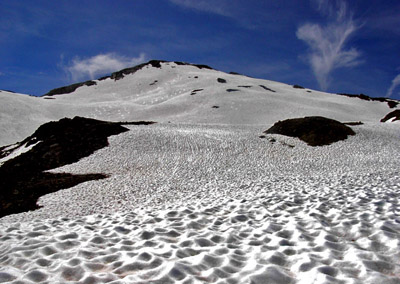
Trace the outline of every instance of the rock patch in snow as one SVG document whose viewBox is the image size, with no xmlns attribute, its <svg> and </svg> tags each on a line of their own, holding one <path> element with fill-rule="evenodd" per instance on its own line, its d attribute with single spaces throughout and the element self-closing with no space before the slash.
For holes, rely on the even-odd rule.
<svg viewBox="0 0 400 284">
<path fill-rule="evenodd" d="M 292 137 L 297 137 L 311 146 L 319 146 L 328 145 L 335 142 L 346 139 L 350 135 L 355 135 L 354 131 L 349 127 L 344 124 L 332 119 L 318 116 L 309 117 L 289 119 L 275 123 L 272 127 L 265 131 L 266 134 L 279 134 Z"/>
<path fill-rule="evenodd" d="M 364 94 L 354 94 L 340 93 L 337 95 L 345 96 L 353 98 L 357 98 L 368 101 L 372 101 L 385 102 L 388 104 L 389 108 L 395 108 L 399 103 L 399 101 L 391 99 L 380 97 L 371 97 Z"/>
<path fill-rule="evenodd" d="M 389 113 L 383 118 L 382 117 L 381 122 L 385 122 L 390 120 L 391 121 L 393 122 L 394 121 L 400 120 L 400 110 L 398 109 L 396 110 L 395 110 Z"/>
<path fill-rule="evenodd" d="M 70 85 L 54 89 L 50 91 L 44 95 L 42 96 L 51 96 L 65 94 L 71 93 L 73 92 L 80 87 L 85 86 L 90 86 L 98 84 L 94 81 L 90 80 L 88 81 L 87 81 Z"/>
<path fill-rule="evenodd" d="M 66 118 L 56 122 L 49 122 L 39 127 L 34 134 L 15 146 L 6 154 L 10 155 L 22 148 L 29 148 L 27 152 L 21 151 L 21 154 L 6 160 L 0 168 L 0 186 L 1 190 L 0 197 L 0 217 L 37 208 L 36 199 L 45 194 L 74 186 L 85 181 L 106 178 L 105 174 L 95 174 L 75 175 L 63 173 L 52 174 L 44 171 L 76 162 L 82 158 L 90 155 L 97 150 L 108 146 L 107 137 L 128 131 L 122 124 L 150 124 L 151 122 L 114 123 L 79 117 L 71 119 Z M 0 151 L 4 152 L 11 147 L 3 147 Z"/>
</svg>

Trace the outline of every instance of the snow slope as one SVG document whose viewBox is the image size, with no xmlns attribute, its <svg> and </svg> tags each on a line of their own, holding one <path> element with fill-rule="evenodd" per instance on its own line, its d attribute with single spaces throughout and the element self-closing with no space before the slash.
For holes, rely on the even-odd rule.
<svg viewBox="0 0 400 284">
<path fill-rule="evenodd" d="M 400 236 L 398 195 L 400 182 L 398 167 L 400 143 L 397 126 L 390 124 L 357 126 L 357 135 L 329 146 L 311 147 L 297 139 L 274 135 L 275 143 L 258 137 L 263 128 L 256 126 L 155 124 L 150 126 L 127 126 L 132 130 L 110 138 L 110 146 L 78 162 L 52 171 L 77 173 L 104 172 L 112 175 L 108 179 L 84 183 L 72 188 L 43 196 L 38 202 L 44 207 L 38 210 L 2 218 L 0 226 L 0 280 L 7 283 L 259 283 L 398 283 L 400 274 L 399 245 Z"/>
<path fill-rule="evenodd" d="M 0 92 L 8 107 L 1 106 L 1 128 L 11 137 L 1 137 L 0 145 L 21 140 L 31 133 L 29 129 L 49 120 L 78 115 L 107 120 L 156 120 L 158 124 L 143 126 L 126 125 L 131 130 L 109 138 L 110 145 L 77 162 L 51 171 L 81 174 L 90 173 L 107 173 L 109 178 L 83 183 L 71 188 L 42 196 L 38 202 L 42 207 L 37 210 L 0 218 L 0 283 L 213 283 L 278 284 L 341 283 L 348 284 L 400 283 L 400 206 L 398 202 L 400 186 L 400 134 L 398 124 L 379 122 L 390 110 L 386 103 L 373 102 L 303 89 L 296 89 L 289 85 L 171 63 L 162 63 L 160 68 L 148 66 L 117 81 L 110 79 L 96 81 L 97 85 L 80 87 L 73 93 L 44 98 L 35 98 Z M 351 126 L 356 135 L 328 146 L 311 147 L 297 139 L 278 135 L 269 135 L 263 140 L 259 136 L 277 120 L 310 115 L 320 115 L 343 121 L 364 121 L 363 125 Z M 218 83 L 217 78 L 224 78 L 227 83 Z M 227 92 L 227 88 L 240 90 Z"/>
<path fill-rule="evenodd" d="M 226 124 L 244 124 L 269 125 L 279 120 L 297 117 L 317 115 L 324 116 L 341 121 L 378 121 L 390 111 L 386 103 L 373 102 L 305 89 L 297 89 L 290 85 L 238 75 L 228 74 L 210 69 L 203 69 L 190 65 L 181 65 L 171 62 L 164 62 L 159 69 L 148 64 L 141 69 L 118 80 L 108 78 L 104 80 L 95 80 L 96 85 L 83 86 L 68 94 L 37 98 L 0 91 L 0 146 L 17 142 L 31 134 L 37 127 L 46 122 L 67 117 L 80 116 L 112 121 L 149 120 L 160 122 Z M 217 78 L 224 78 L 227 83 L 218 83 Z"/>
</svg>

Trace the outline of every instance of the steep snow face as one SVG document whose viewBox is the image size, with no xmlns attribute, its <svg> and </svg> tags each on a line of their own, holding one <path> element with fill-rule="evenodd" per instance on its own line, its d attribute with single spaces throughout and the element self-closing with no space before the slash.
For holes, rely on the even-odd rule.
<svg viewBox="0 0 400 284">
<path fill-rule="evenodd" d="M 14 143 L 22 140 L 32 133 L 42 124 L 48 121 L 52 117 L 47 112 L 46 101 L 40 98 L 14 93 L 4 91 L 0 91 L 0 146 Z"/>
<path fill-rule="evenodd" d="M 293 86 L 266 80 L 256 79 L 188 65 L 182 65 L 171 62 L 163 62 L 159 68 L 149 64 L 132 74 L 129 74 L 118 80 L 108 78 L 104 80 L 95 80 L 93 85 L 80 87 L 68 94 L 37 98 L 4 92 L 0 92 L 1 103 L 0 108 L 0 134 L 0 145 L 11 144 L 23 139 L 43 123 L 65 117 L 81 116 L 103 120 L 119 121 L 140 120 L 154 120 L 160 122 L 193 123 L 270 125 L 279 120 L 304 116 L 323 116 L 342 121 L 365 121 L 378 122 L 389 110 L 387 103 L 372 102 L 305 89 L 292 88 Z"/>
</svg>

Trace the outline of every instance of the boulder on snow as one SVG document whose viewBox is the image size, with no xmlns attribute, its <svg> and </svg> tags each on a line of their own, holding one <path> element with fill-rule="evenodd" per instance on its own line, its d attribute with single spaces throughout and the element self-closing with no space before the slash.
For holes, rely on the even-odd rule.
<svg viewBox="0 0 400 284">
<path fill-rule="evenodd" d="M 275 123 L 272 127 L 265 131 L 266 134 L 279 134 L 292 137 L 296 137 L 305 142 L 311 146 L 319 146 L 328 145 L 335 142 L 346 139 L 350 135 L 355 135 L 354 131 L 349 127 L 342 123 L 332 119 L 318 116 L 311 117 L 289 119 Z"/>
</svg>

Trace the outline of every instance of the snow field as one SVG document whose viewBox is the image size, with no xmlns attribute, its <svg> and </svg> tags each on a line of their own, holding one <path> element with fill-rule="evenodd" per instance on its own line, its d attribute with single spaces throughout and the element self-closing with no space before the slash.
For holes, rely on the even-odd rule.
<svg viewBox="0 0 400 284">
<path fill-rule="evenodd" d="M 400 176 L 398 172 L 399 148 L 399 133 L 394 124 L 369 124 L 353 127 L 357 135 L 332 145 L 321 147 L 310 147 L 298 140 L 277 135 L 262 139 L 258 137 L 268 126 L 180 125 L 166 123 L 147 126 L 128 126 L 132 131 L 108 138 L 111 145 L 76 163 L 52 171 L 58 172 L 85 173 L 99 172 L 110 174 L 108 179 L 89 182 L 44 196 L 38 202 L 45 207 L 35 211 L 5 217 L 0 220 L 0 282 L 13 283 L 278 283 L 400 283 L 400 227 L 398 195 L 400 188 Z M 273 144 L 268 138 L 276 138 Z"/>
</svg>

